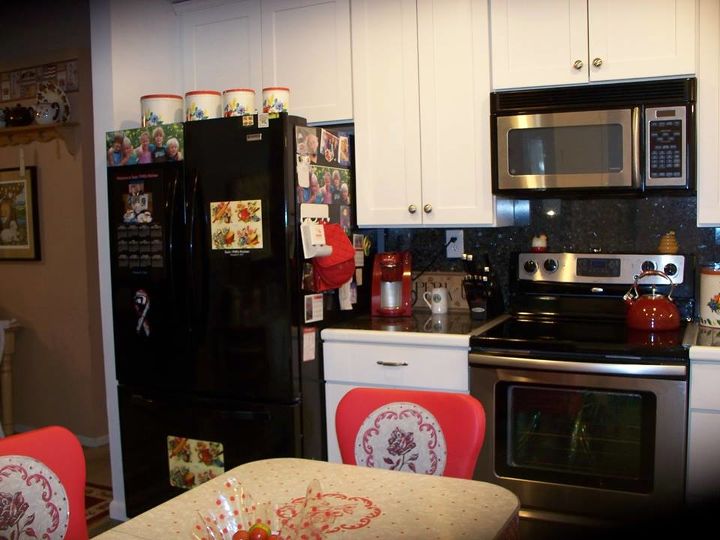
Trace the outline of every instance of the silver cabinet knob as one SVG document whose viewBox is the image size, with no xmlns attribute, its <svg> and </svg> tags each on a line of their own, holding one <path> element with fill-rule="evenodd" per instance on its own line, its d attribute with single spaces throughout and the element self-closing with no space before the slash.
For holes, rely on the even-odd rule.
<svg viewBox="0 0 720 540">
<path fill-rule="evenodd" d="M 408 206 L 408 211 L 411 215 L 412 214 L 416 213 L 417 209 L 417 207 L 413 204 L 412 204 Z"/>
<path fill-rule="evenodd" d="M 581 70 L 582 69 L 584 65 L 583 61 L 578 59 L 573 63 L 573 67 L 577 70 Z"/>
<path fill-rule="evenodd" d="M 425 204 L 423 208 L 424 212 L 428 214 L 432 212 L 432 205 L 430 204 Z"/>
<path fill-rule="evenodd" d="M 597 57 L 593 60 L 593 66 L 598 68 L 602 66 L 603 62 L 603 61 L 601 58 Z"/>
</svg>

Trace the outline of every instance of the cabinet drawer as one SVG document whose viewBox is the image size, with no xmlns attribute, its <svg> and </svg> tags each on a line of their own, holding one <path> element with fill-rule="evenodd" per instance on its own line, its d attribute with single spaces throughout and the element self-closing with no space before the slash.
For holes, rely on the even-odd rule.
<svg viewBox="0 0 720 540">
<path fill-rule="evenodd" d="M 720 385 L 720 364 L 714 363 L 698 363 L 692 362 L 690 370 L 689 405 L 691 409 L 707 409 L 720 410 L 720 394 L 717 390 Z"/>
<path fill-rule="evenodd" d="M 401 346 L 396 345 L 341 342 L 325 342 L 323 346 L 324 355 L 324 372 L 326 381 L 349 383 L 360 385 L 378 385 L 398 387 L 414 387 L 441 390 L 468 391 L 468 351 L 466 347 L 458 348 Z"/>
</svg>

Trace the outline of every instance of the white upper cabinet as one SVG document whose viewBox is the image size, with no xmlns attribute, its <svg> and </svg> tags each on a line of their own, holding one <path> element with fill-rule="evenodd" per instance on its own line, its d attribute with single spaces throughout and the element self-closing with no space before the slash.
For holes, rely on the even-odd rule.
<svg viewBox="0 0 720 540">
<path fill-rule="evenodd" d="M 192 2 L 177 5 L 175 9 L 179 13 L 181 41 L 181 56 L 183 60 L 183 87 L 185 91 L 198 90 L 216 90 L 221 92 L 226 89 L 242 87 L 256 89 L 256 106 L 262 106 L 261 90 L 262 86 L 261 48 L 261 11 L 260 0 L 248 0 L 217 5 L 213 2 Z M 169 49 L 169 62 L 173 54 Z"/>
<path fill-rule="evenodd" d="M 494 89 L 545 86 L 625 79 L 695 74 L 696 18 L 697 0 L 544 0 L 540 3 L 523 0 L 491 0 L 492 56 L 493 85 Z"/>
<path fill-rule="evenodd" d="M 700 0 L 699 9 L 697 89 L 697 190 L 697 225 L 720 227 L 720 13 L 720 3 L 716 0 Z"/>
<path fill-rule="evenodd" d="M 354 97 L 357 213 L 359 226 L 498 226 L 490 183 L 489 77 L 487 0 L 352 0 L 353 93 Z"/>
<path fill-rule="evenodd" d="M 418 38 L 422 173 L 423 224 L 428 225 L 493 225 L 494 199 L 491 193 L 491 149 L 489 123 L 490 64 L 487 6 L 486 1 L 458 0 L 418 0 Z M 426 213 L 428 204 L 433 209 Z"/>
<path fill-rule="evenodd" d="M 350 50 L 350 13 L 348 0 L 190 0 L 173 6 L 179 18 L 184 90 L 208 89 L 221 91 L 232 88 L 253 88 L 256 92 L 256 108 L 262 109 L 262 87 L 281 86 L 290 88 L 289 113 L 304 117 L 310 122 L 324 123 L 353 120 Z M 169 61 L 172 61 L 172 51 L 168 50 Z"/>
<path fill-rule="evenodd" d="M 290 113 L 306 118 L 310 122 L 332 122 L 349 120 L 353 118 L 350 47 L 350 13 L 349 0 L 262 0 L 262 72 L 263 86 L 285 86 L 290 88 Z"/>
<path fill-rule="evenodd" d="M 415 0 L 352 0 L 352 45 L 357 213 L 358 224 L 391 226 L 407 224 L 418 225 L 422 223 L 419 98 L 418 81 L 417 22 Z"/>
</svg>

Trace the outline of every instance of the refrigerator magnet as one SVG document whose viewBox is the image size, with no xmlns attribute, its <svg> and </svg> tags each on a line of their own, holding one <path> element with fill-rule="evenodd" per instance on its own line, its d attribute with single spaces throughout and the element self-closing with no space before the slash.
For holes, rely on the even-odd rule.
<svg viewBox="0 0 720 540">
<path fill-rule="evenodd" d="M 363 268 L 356 268 L 355 271 L 355 281 L 357 286 L 362 286 L 363 284 Z"/>
<path fill-rule="evenodd" d="M 340 310 L 346 311 L 347 310 L 352 310 L 352 301 L 351 288 L 352 278 L 338 288 L 338 295 Z"/>
<path fill-rule="evenodd" d="M 266 113 L 258 113 L 258 127 L 261 128 L 265 128 L 269 127 L 269 125 L 270 115 Z"/>
<path fill-rule="evenodd" d="M 329 218 L 329 207 L 325 204 L 301 204 L 300 209 L 300 214 L 301 220 L 310 219 L 318 222 L 327 221 Z"/>
<path fill-rule="evenodd" d="M 304 362 L 311 361 L 316 359 L 316 337 L 317 333 L 315 327 L 304 327 L 303 330 L 303 347 L 302 349 L 303 353 L 302 360 Z"/>
<path fill-rule="evenodd" d="M 310 188 L 310 160 L 309 156 L 305 155 L 297 155 L 297 163 L 296 167 L 297 173 L 297 182 L 300 187 L 306 188 Z M 307 202 L 305 199 L 301 202 Z"/>
<path fill-rule="evenodd" d="M 304 322 L 306 323 L 315 322 L 323 320 L 323 294 L 313 294 L 304 296 Z"/>
</svg>

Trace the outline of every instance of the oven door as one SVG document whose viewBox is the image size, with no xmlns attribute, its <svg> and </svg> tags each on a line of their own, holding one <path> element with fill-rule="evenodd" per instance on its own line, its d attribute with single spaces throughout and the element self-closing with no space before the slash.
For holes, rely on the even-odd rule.
<svg viewBox="0 0 720 540">
<path fill-rule="evenodd" d="M 621 109 L 531 114 L 519 114 L 496 117 L 495 131 L 496 157 L 493 164 L 493 187 L 495 193 L 507 193 L 537 190 L 597 189 L 602 188 L 630 190 L 639 188 L 641 183 L 640 166 L 640 112 L 638 107 Z"/>
<path fill-rule="evenodd" d="M 568 523 L 581 523 L 585 519 L 610 523 L 638 519 L 652 512 L 676 511 L 682 508 L 684 490 L 687 395 L 687 381 L 668 378 L 626 376 L 517 369 L 477 365 L 478 358 L 483 358 L 482 363 L 491 362 L 492 356 L 471 354 L 470 393 L 482 401 L 488 411 L 486 441 L 477 464 L 475 479 L 497 483 L 515 492 L 522 504 L 521 517 Z M 576 364 L 582 367 L 583 363 L 565 362 L 567 367 Z M 528 360 L 540 364 L 544 361 Z"/>
</svg>

